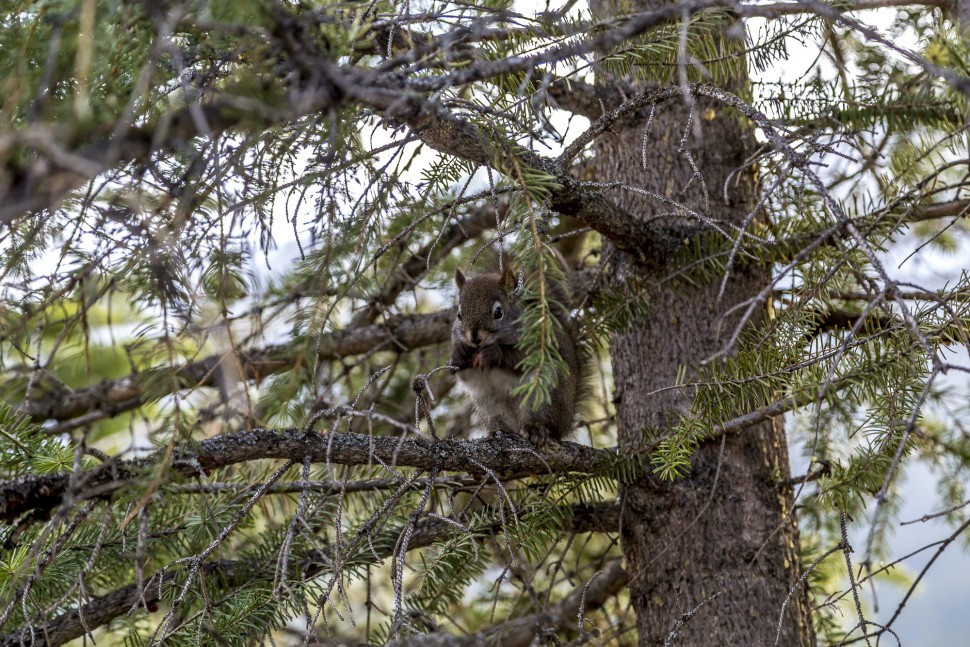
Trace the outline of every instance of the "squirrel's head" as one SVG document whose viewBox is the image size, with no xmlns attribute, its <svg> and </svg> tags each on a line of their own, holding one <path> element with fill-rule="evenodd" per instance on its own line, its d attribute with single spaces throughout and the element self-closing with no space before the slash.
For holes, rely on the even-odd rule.
<svg viewBox="0 0 970 647">
<path fill-rule="evenodd" d="M 515 343 L 516 339 L 514 323 L 520 314 L 520 307 L 516 298 L 516 274 L 507 264 L 504 272 L 475 275 L 466 278 L 459 268 L 455 272 L 455 280 L 459 291 L 457 319 L 455 323 L 455 332 L 463 337 L 468 344 L 475 347 L 487 346 L 494 343 Z"/>
</svg>

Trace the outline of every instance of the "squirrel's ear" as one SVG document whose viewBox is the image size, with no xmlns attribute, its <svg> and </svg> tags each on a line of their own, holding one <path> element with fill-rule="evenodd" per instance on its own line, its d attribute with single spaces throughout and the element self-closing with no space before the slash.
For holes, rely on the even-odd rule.
<svg viewBox="0 0 970 647">
<path fill-rule="evenodd" d="M 509 295 L 515 292 L 517 285 L 517 277 L 515 272 L 510 263 L 506 263 L 504 269 L 501 280 L 502 287 Z"/>
<path fill-rule="evenodd" d="M 460 268 L 456 268 L 455 275 L 455 283 L 460 291 L 465 283 L 466 278 Z"/>
</svg>

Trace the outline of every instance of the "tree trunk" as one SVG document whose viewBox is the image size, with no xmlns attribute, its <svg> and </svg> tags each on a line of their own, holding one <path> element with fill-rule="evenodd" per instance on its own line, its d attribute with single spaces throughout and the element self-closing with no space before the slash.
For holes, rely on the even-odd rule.
<svg viewBox="0 0 970 647">
<path fill-rule="evenodd" d="M 791 477 L 783 421 L 779 418 L 725 438 L 720 461 L 721 440 L 703 444 L 695 454 L 689 476 L 670 483 L 648 476 L 622 489 L 621 540 L 631 576 L 630 598 L 636 611 L 640 645 L 774 645 L 782 606 L 801 572 L 791 489 L 784 483 Z M 664 428 L 689 407 L 690 390 L 657 390 L 674 385 L 679 368 L 697 364 L 723 348 L 739 319 L 723 314 L 763 289 L 770 277 L 770 267 L 735 267 L 722 299 L 718 300 L 720 275 L 704 286 L 680 281 L 657 284 L 670 270 L 663 262 L 639 264 L 616 253 L 608 266 L 614 285 L 652 285 L 650 314 L 613 338 L 611 345 L 620 446 L 642 445 L 645 427 Z M 658 106 L 647 137 L 647 171 L 641 169 L 645 117 L 614 125 L 613 135 L 599 138 L 593 162 L 600 180 L 620 182 L 679 199 L 697 211 L 704 211 L 703 185 L 695 178 L 688 159 L 678 151 L 690 111 L 683 100 Z M 688 148 L 706 184 L 712 218 L 740 223 L 755 206 L 755 175 L 750 170 L 730 179 L 730 205 L 724 202 L 723 188 L 730 173 L 742 165 L 756 144 L 750 125 L 718 104 L 698 100 L 693 113 L 700 126 L 700 138 L 689 133 Z M 815 644 L 804 586 L 787 603 L 777 644 L 789 647 Z M 629 191 L 618 191 L 612 196 L 632 213 L 646 218 L 670 211 L 670 207 Z M 637 3 L 637 10 L 650 10 L 664 3 Z M 667 220 L 681 230 L 692 222 Z M 740 78 L 732 86 L 742 88 L 746 79 Z"/>
</svg>

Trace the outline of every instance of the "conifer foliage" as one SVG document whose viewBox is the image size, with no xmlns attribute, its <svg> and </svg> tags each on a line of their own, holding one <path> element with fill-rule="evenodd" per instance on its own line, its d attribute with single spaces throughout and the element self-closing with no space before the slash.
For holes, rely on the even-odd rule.
<svg viewBox="0 0 970 647">
<path fill-rule="evenodd" d="M 790 644 L 907 643 L 894 626 L 939 554 L 968 544 L 967 346 L 970 281 L 965 271 L 970 109 L 970 8 L 959 3 L 864 0 L 763 3 L 717 0 L 517 3 L 506 0 L 7 0 L 0 11 L 0 633 L 0 645 L 62 645 L 86 636 L 104 645 L 701 645 L 713 617 L 723 644 Z M 523 402 L 541 407 L 565 367 L 555 335 L 563 307 L 575 316 L 592 363 L 589 396 L 572 439 L 537 450 L 522 439 L 484 436 L 448 366 L 456 271 L 492 271 L 511 263 L 520 277 Z M 660 319 L 670 325 L 644 345 L 686 346 L 671 304 L 696 289 L 715 295 L 696 312 L 716 329 L 710 353 L 685 353 L 669 380 L 614 383 L 615 344 Z M 929 465 L 939 494 L 919 521 L 945 519 L 926 566 L 904 572 L 892 540 L 910 469 Z M 690 544 L 774 578 L 781 596 L 749 600 L 701 563 L 651 567 L 676 544 Z M 730 482 L 748 473 L 771 510 L 770 531 L 753 537 L 719 536 L 709 509 L 733 505 Z M 663 518 L 632 519 L 634 493 L 677 492 L 668 509 L 693 496 L 698 513 L 670 538 Z M 770 438 L 782 461 L 748 469 L 734 449 L 751 438 Z M 623 407 L 659 396 L 671 403 L 634 427 Z M 726 130 L 742 133 L 748 149 L 734 159 L 710 152 Z M 870 583 L 900 587 L 903 603 L 888 611 L 875 606 Z M 672 163 L 686 179 L 656 176 Z M 731 297 L 739 281 L 751 288 L 741 301 Z M 629 169 L 658 181 L 631 183 Z"/>
</svg>

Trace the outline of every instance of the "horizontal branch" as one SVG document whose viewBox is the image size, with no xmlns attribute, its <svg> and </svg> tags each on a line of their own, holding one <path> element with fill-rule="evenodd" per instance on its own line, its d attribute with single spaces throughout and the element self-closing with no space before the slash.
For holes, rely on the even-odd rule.
<svg viewBox="0 0 970 647">
<path fill-rule="evenodd" d="M 147 580 L 150 584 L 139 590 L 138 584 L 131 584 L 90 600 L 80 608 L 67 611 L 34 630 L 33 641 L 27 628 L 0 637 L 0 647 L 18 647 L 23 644 L 31 644 L 37 647 L 55 647 L 85 635 L 142 604 L 151 605 L 160 602 L 159 592 L 178 577 L 179 569 L 164 569 Z M 612 503 L 572 506 L 572 514 L 565 515 L 567 526 L 564 530 L 575 533 L 616 531 L 619 527 L 619 505 Z M 416 522 L 407 542 L 408 551 L 430 546 L 437 540 L 457 531 L 456 526 L 442 519 L 426 518 Z M 247 585 L 253 581 L 253 564 L 234 561 L 217 561 L 203 566 L 206 575 L 215 577 L 227 587 Z M 368 564 L 393 555 L 402 529 L 394 528 L 373 539 L 359 556 Z M 334 553 L 328 549 L 315 549 L 300 559 L 302 577 L 308 579 L 330 571 Z M 616 574 L 614 565 L 590 584 L 586 599 L 586 609 L 591 610 L 599 606 L 604 587 L 626 585 L 622 574 Z M 579 608 L 572 593 L 562 602 L 554 606 L 553 610 Z M 501 515 L 495 514 L 496 521 L 482 530 L 484 537 L 501 530 Z M 571 614 L 557 613 L 565 618 Z"/>
<path fill-rule="evenodd" d="M 239 374 L 250 380 L 261 380 L 272 374 L 291 370 L 298 361 L 305 358 L 306 345 L 292 343 L 256 350 L 214 355 L 173 368 L 163 368 L 140 372 L 121 378 L 103 381 L 97 385 L 74 390 L 53 390 L 40 397 L 20 403 L 17 410 L 37 421 L 71 419 L 93 411 L 102 410 L 114 415 L 140 407 L 152 398 L 168 395 L 174 387 L 216 386 L 222 374 L 220 367 L 224 362 L 238 363 Z M 320 337 L 317 356 L 319 360 L 328 361 L 372 352 L 381 349 L 404 352 L 444 342 L 449 339 L 454 310 L 448 309 L 429 314 L 407 315 L 390 318 L 386 323 L 346 328 Z M 173 375 L 176 379 L 158 380 L 158 371 Z"/>
<path fill-rule="evenodd" d="M 925 204 L 912 209 L 906 215 L 906 221 L 911 222 L 919 222 L 943 218 L 960 217 L 964 217 L 970 214 L 970 200 L 956 200 L 948 202 Z"/>
<path fill-rule="evenodd" d="M 189 477 L 227 466 L 261 459 L 285 459 L 300 463 L 308 456 L 313 463 L 349 465 L 383 465 L 483 475 L 489 472 L 508 478 L 517 478 L 545 473 L 592 472 L 609 464 L 615 456 L 614 452 L 566 442 L 538 451 L 525 441 L 506 437 L 496 437 L 469 441 L 453 440 L 433 441 L 423 437 L 402 438 L 352 433 L 330 433 L 304 432 L 296 429 L 278 430 L 256 429 L 248 431 L 228 433 L 177 447 L 168 463 L 171 472 Z M 50 513 L 60 505 L 70 485 L 71 473 L 52 474 L 0 482 L 0 521 L 12 522 L 27 513 Z M 91 498 L 109 497 L 119 489 L 147 476 L 160 465 L 166 464 L 166 451 L 161 450 L 147 457 L 108 463 L 76 475 L 76 488 L 70 494 L 74 503 Z"/>
</svg>

